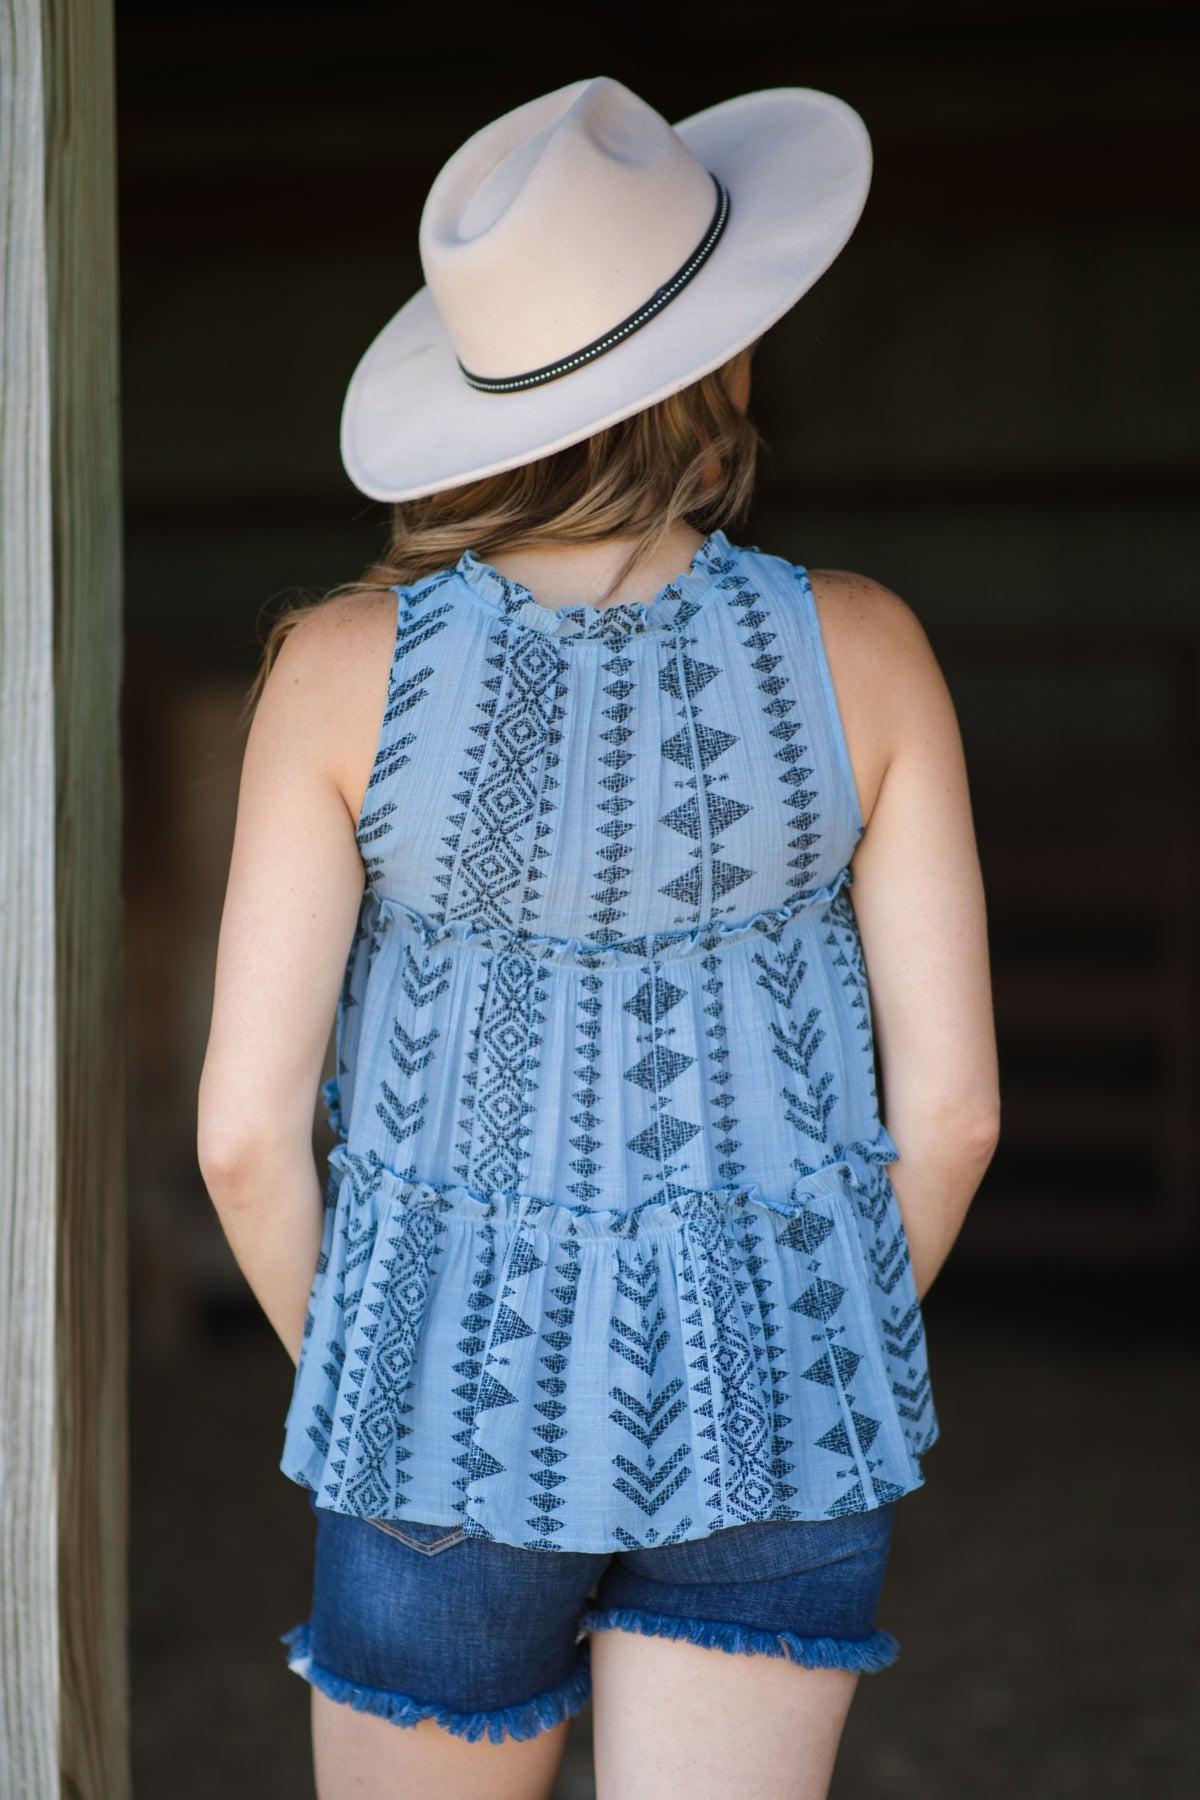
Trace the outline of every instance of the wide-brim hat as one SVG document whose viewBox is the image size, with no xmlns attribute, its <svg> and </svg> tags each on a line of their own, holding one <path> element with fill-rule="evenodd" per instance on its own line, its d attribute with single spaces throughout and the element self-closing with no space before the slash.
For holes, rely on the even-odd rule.
<svg viewBox="0 0 1200 1800">
<path fill-rule="evenodd" d="M 809 88 L 777 88 L 740 95 L 672 124 L 615 79 L 579 80 L 517 108 L 474 133 L 444 164 L 428 192 L 418 231 L 424 285 L 390 318 L 362 355 L 348 386 L 341 416 L 341 458 L 359 491 L 380 501 L 408 500 L 534 461 L 656 403 L 726 362 L 785 314 L 827 269 L 850 238 L 864 207 L 873 168 L 869 135 L 860 114 L 835 95 Z"/>
</svg>

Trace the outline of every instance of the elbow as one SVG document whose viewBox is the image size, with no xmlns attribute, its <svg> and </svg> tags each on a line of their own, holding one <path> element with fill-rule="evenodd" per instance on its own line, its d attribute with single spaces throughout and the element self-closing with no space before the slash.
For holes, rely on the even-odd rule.
<svg viewBox="0 0 1200 1800">
<path fill-rule="evenodd" d="M 985 1105 L 976 1104 L 967 1110 L 959 1120 L 958 1139 L 964 1155 L 984 1169 L 994 1157 L 1000 1138 L 1000 1115 L 999 1102 L 997 1097 Z"/>
<path fill-rule="evenodd" d="M 195 1151 L 198 1168 L 211 1196 L 226 1188 L 246 1161 L 246 1125 L 238 1117 L 235 1086 L 228 1077 L 220 1077 L 209 1056 L 202 1067 L 195 1103 Z"/>
<path fill-rule="evenodd" d="M 197 1114 L 195 1152 L 199 1169 L 213 1204 L 219 1212 L 258 1208 L 266 1196 L 293 1189 L 313 1165 L 312 1116 L 280 1107 L 273 1096 L 244 1087 L 235 1095 L 217 1096 L 214 1088 L 201 1098 Z"/>
<path fill-rule="evenodd" d="M 265 1143 L 260 1137 L 250 1141 L 235 1132 L 227 1136 L 205 1133 L 197 1139 L 197 1159 L 204 1184 L 213 1207 L 221 1217 L 258 1212 L 267 1204 L 272 1204 L 279 1193 L 292 1190 L 294 1163 L 284 1160 L 279 1146 Z"/>
<path fill-rule="evenodd" d="M 202 1073 L 196 1099 L 196 1127 L 195 1150 L 198 1167 L 214 1204 L 237 1203 L 238 1197 L 250 1186 L 276 1147 L 272 1140 L 279 1123 L 266 1096 L 240 1072 L 215 1066 L 210 1060 Z"/>
<path fill-rule="evenodd" d="M 1000 1138 L 1000 1109 L 998 1096 L 994 1091 L 986 1094 L 957 1090 L 932 1098 L 927 1091 L 909 1105 L 900 1105 L 895 1124 L 907 1143 L 923 1145 L 933 1154 L 952 1157 L 954 1161 L 974 1167 L 982 1174 L 994 1156 Z"/>
<path fill-rule="evenodd" d="M 998 1113 L 975 1122 L 967 1141 L 967 1151 L 982 1176 L 992 1162 L 998 1146 L 1000 1132 L 999 1117 Z"/>
<path fill-rule="evenodd" d="M 252 1182 L 255 1171 L 261 1168 L 264 1152 L 261 1130 L 236 1111 L 202 1104 L 197 1114 L 196 1155 L 198 1167 L 214 1204 L 236 1203 L 238 1197 Z"/>
<path fill-rule="evenodd" d="M 236 1133 L 210 1120 L 200 1120 L 196 1142 L 197 1163 L 206 1187 L 215 1203 L 235 1194 L 244 1183 L 247 1170 L 254 1158 L 254 1148 Z"/>
</svg>

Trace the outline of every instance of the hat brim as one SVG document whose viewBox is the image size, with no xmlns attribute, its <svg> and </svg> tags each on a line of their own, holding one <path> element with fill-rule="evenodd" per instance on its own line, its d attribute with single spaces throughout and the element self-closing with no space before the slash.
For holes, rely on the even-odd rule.
<svg viewBox="0 0 1200 1800">
<path fill-rule="evenodd" d="M 614 349 L 541 387 L 501 394 L 478 391 L 465 381 L 428 287 L 422 287 L 391 317 L 363 354 L 348 385 L 341 416 L 340 449 L 345 469 L 356 489 L 381 502 L 411 499 L 522 465 L 566 447 L 675 393 L 728 360 L 782 317 L 822 275 L 848 241 L 863 211 L 872 175 L 872 150 L 867 130 L 857 111 L 835 96 L 808 88 L 778 88 L 735 97 L 675 124 L 674 128 L 703 166 L 717 175 L 730 191 L 730 215 L 717 247 L 697 274 L 663 310 Z"/>
</svg>

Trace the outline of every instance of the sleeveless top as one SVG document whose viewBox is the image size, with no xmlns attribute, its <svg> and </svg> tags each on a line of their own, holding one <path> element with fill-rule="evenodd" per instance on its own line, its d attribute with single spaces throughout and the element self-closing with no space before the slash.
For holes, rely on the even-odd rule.
<svg viewBox="0 0 1200 1800">
<path fill-rule="evenodd" d="M 938 1435 L 905 1233 L 886 1165 L 900 1154 L 879 1118 L 870 992 L 851 898 L 849 861 L 865 828 L 807 570 L 715 530 L 683 573 L 649 601 L 547 608 L 471 551 L 436 574 L 397 588 L 396 631 L 384 720 L 356 834 L 367 876 L 336 1012 L 336 1074 L 322 1090 L 332 1132 L 323 1233 L 278 1466 L 326 1509 L 380 1519 L 406 1516 L 529 1548 L 594 1552 L 667 1544 L 749 1521 L 815 1519 L 873 1509 L 922 1484 L 919 1458 Z"/>
</svg>

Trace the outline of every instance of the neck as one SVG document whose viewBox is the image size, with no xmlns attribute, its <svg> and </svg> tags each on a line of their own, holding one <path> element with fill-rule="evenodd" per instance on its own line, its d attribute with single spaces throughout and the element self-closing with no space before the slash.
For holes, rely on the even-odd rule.
<svg viewBox="0 0 1200 1800">
<path fill-rule="evenodd" d="M 673 528 L 651 554 L 641 562 L 608 594 L 609 584 L 635 541 L 629 535 L 579 544 L 546 544 L 499 551 L 487 559 L 500 574 L 525 586 L 539 603 L 552 608 L 576 604 L 612 605 L 653 599 L 668 583 L 687 569 L 706 535 L 682 521 Z"/>
</svg>

